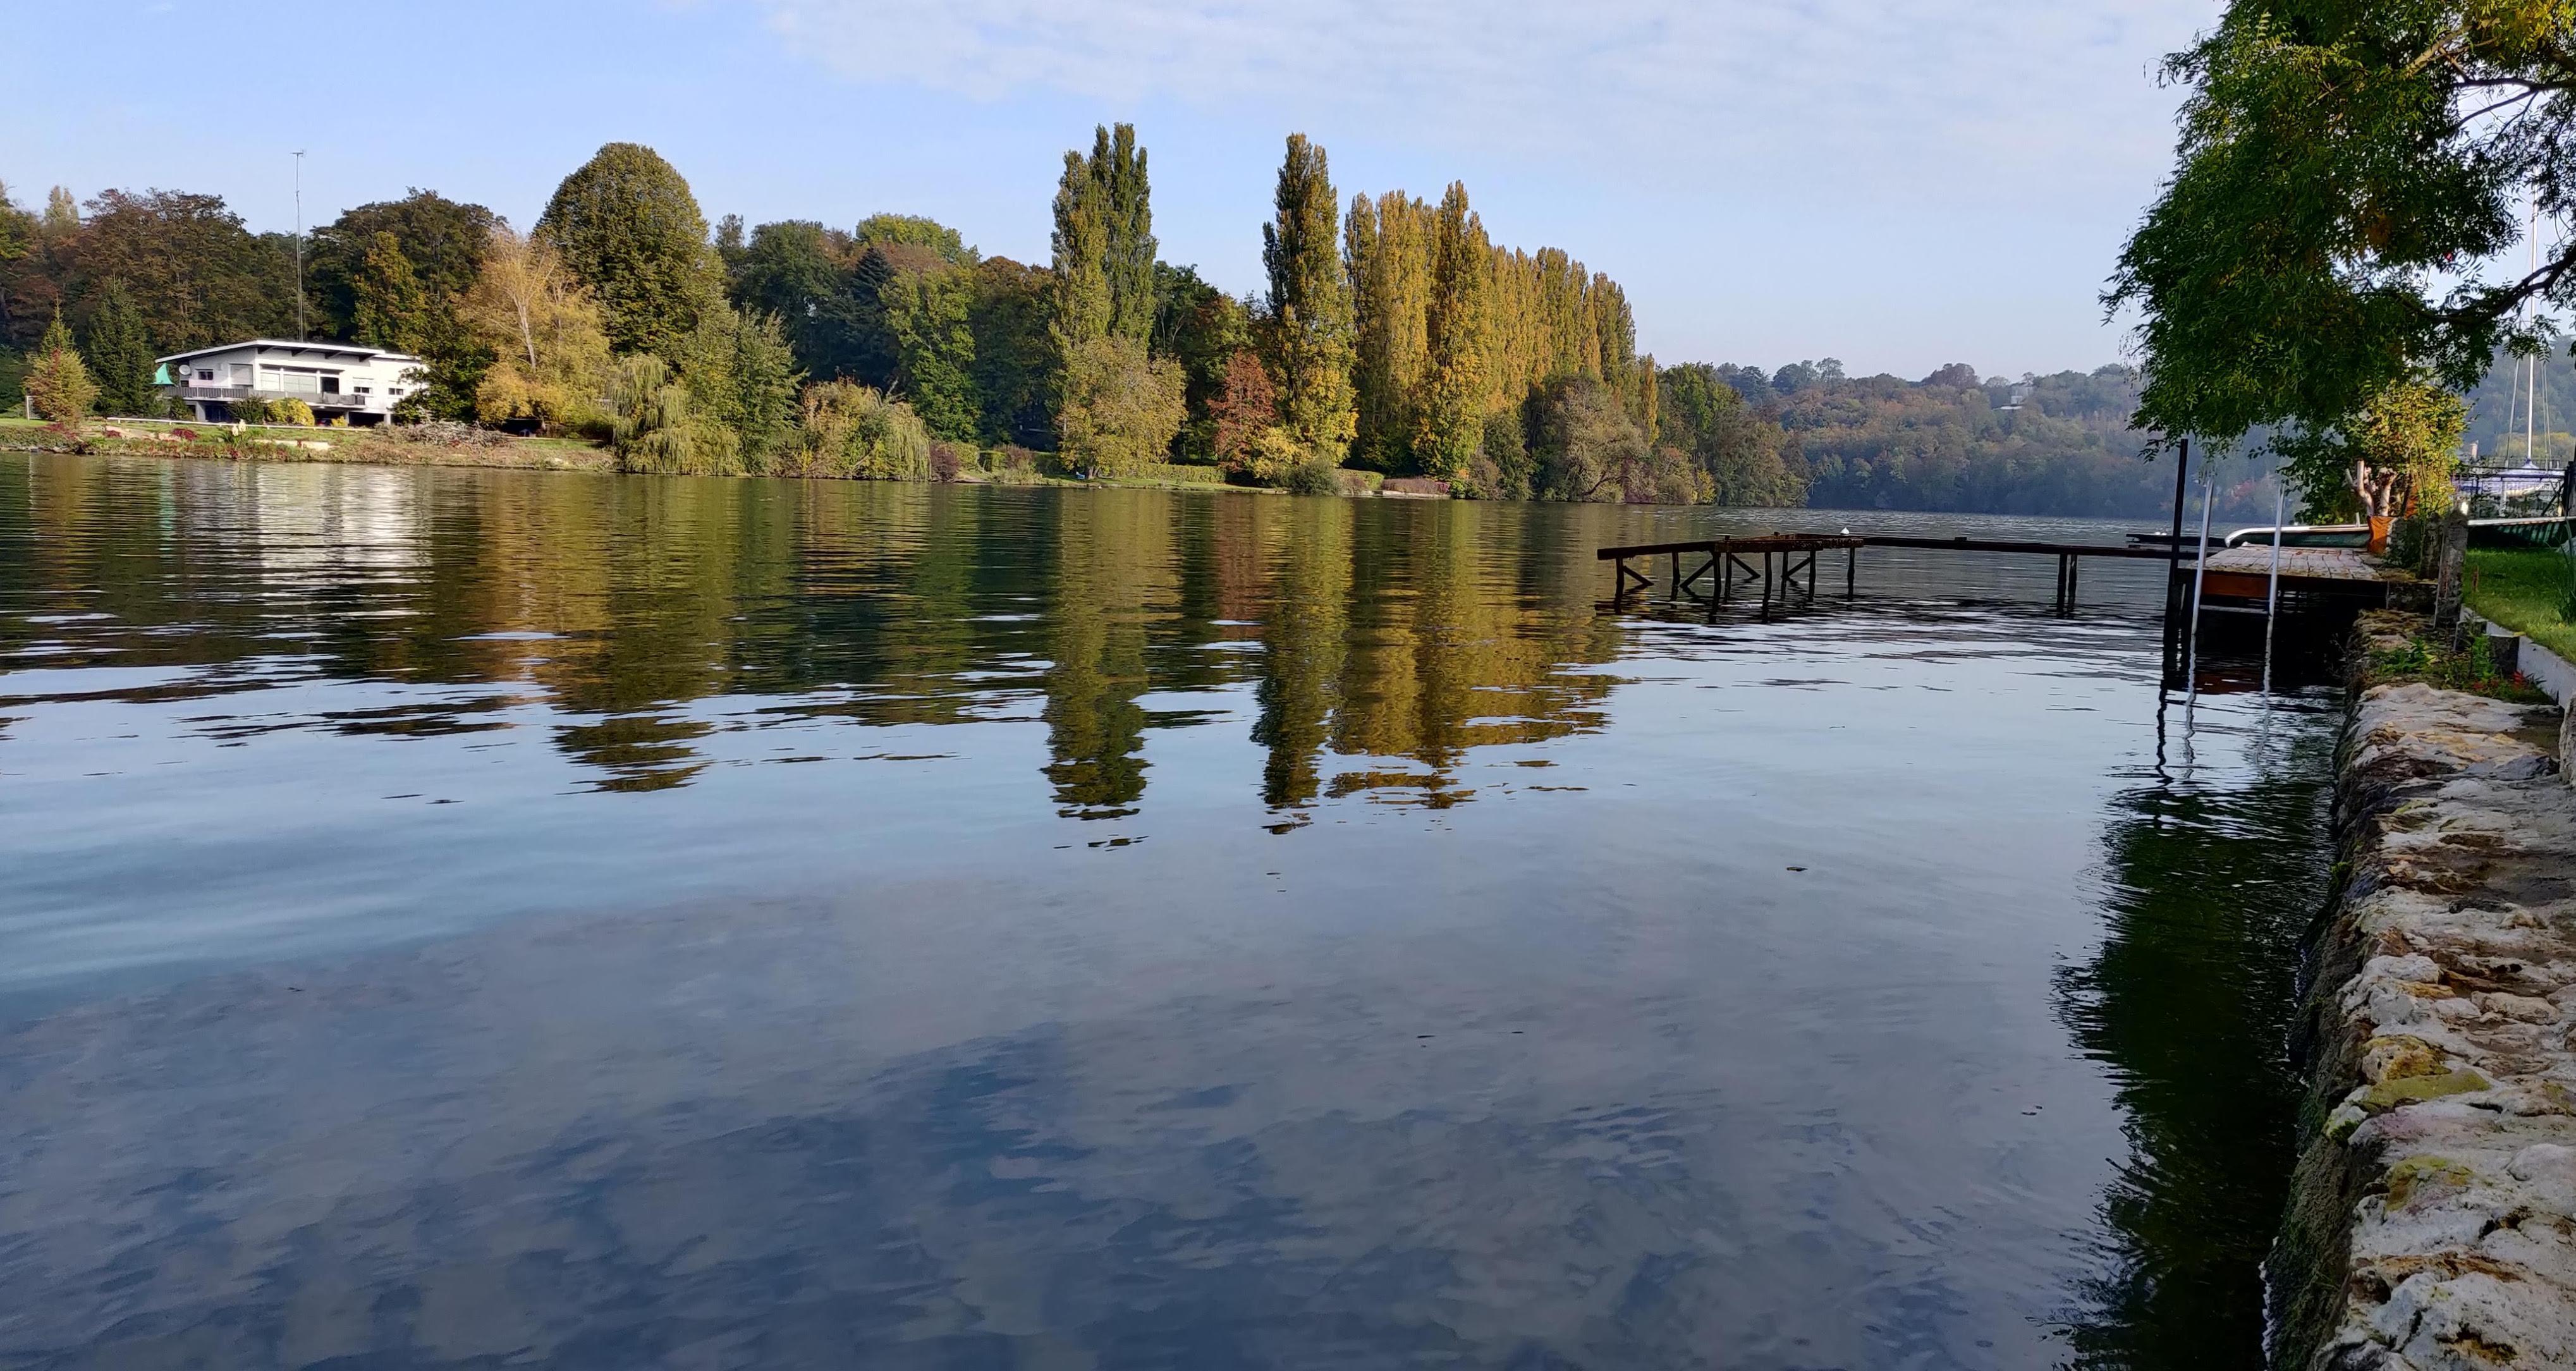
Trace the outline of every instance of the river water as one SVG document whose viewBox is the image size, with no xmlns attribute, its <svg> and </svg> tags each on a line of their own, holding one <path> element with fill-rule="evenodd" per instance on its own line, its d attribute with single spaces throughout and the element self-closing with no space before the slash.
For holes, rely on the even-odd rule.
<svg viewBox="0 0 2576 1371">
<path fill-rule="evenodd" d="M 2081 613 L 2048 616 L 2053 562 L 1878 551 L 1785 614 L 1609 605 L 1596 544 L 1783 526 L 2117 541 L 2120 524 L 1821 512 L 1750 513 L 0 457 L 0 1364 L 36 1366 L 1723 1367 L 2257 1366 L 2258 1273 L 2289 1168 L 2291 1089 L 2282 1049 L 2299 937 L 2323 895 L 2334 694 L 2310 685 L 2263 698 L 2217 653 L 2196 703 L 2159 692 L 2156 566 L 2088 568 Z"/>
</svg>

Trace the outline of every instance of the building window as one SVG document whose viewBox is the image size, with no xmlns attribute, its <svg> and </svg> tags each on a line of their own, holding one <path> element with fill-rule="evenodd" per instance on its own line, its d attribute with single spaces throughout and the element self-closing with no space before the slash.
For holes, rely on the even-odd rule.
<svg viewBox="0 0 2576 1371">
<path fill-rule="evenodd" d="M 197 379 L 202 382 L 212 383 L 215 379 L 215 373 L 211 368 L 199 369 L 196 373 Z"/>
</svg>

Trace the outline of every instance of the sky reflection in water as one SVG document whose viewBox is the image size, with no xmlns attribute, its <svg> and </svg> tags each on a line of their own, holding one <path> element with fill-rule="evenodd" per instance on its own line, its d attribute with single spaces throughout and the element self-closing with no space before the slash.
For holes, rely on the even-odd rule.
<svg viewBox="0 0 2576 1371">
<path fill-rule="evenodd" d="M 1760 622 L 1603 613 L 1595 544 L 1861 517 L 108 462 L 0 456 L 0 814 L 15 860 L 0 901 L 0 1149 L 0 1286 L 23 1294 L 0 1358 L 74 1366 L 156 1361 L 768 1365 L 2135 1365 L 2256 1365 L 2255 1273 L 2288 1160 L 2279 1034 L 2297 935 L 2324 884 L 2319 805 L 2335 717 L 2326 698 L 2205 697 L 2185 766 L 2178 716 L 2159 721 L 2152 574 L 2089 570 L 2081 618 L 2045 618 L 2051 564 L 1868 553 L 1861 600 Z M 2019 536 L 2114 538 L 2114 526 L 2010 520 Z"/>
</svg>

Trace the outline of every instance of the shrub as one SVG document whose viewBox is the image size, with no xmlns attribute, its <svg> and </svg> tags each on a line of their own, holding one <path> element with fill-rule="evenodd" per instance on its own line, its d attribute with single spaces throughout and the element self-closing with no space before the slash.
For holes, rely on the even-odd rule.
<svg viewBox="0 0 2576 1371">
<path fill-rule="evenodd" d="M 1386 481 L 1383 473 L 1371 470 L 1342 469 L 1336 472 L 1340 493 L 1349 496 L 1364 496 L 1377 492 Z"/>
<path fill-rule="evenodd" d="M 798 435 L 776 466 L 785 474 L 888 480 L 925 480 L 932 475 L 932 445 L 926 429 L 909 405 L 889 399 L 875 389 L 845 381 L 834 381 L 807 387 Z"/>
<path fill-rule="evenodd" d="M 1338 469 L 1329 461 L 1319 458 L 1298 465 L 1290 469 L 1281 484 L 1291 493 L 1303 495 L 1337 495 L 1343 492 Z"/>
<path fill-rule="evenodd" d="M 272 411 L 270 403 L 255 396 L 251 396 L 225 402 L 234 422 L 251 425 L 264 425 L 272 422 Z"/>
<path fill-rule="evenodd" d="M 290 396 L 268 402 L 269 423 L 306 427 L 316 426 L 316 416 L 308 403 L 298 398 Z"/>
<path fill-rule="evenodd" d="M 933 480 L 943 483 L 955 482 L 973 454 L 961 445 L 943 441 L 934 441 L 929 448 L 930 473 Z"/>
<path fill-rule="evenodd" d="M 1213 466 L 1169 463 L 1151 463 L 1136 468 L 1131 474 L 1134 478 L 1186 485 L 1223 485 L 1227 474 L 1221 469 Z"/>
<path fill-rule="evenodd" d="M 1297 443 L 1284 428 L 1272 424 L 1253 431 L 1234 446 L 1222 464 L 1223 469 L 1261 484 L 1276 485 L 1284 483 L 1293 471 L 1316 460 L 1315 456 Z"/>
<path fill-rule="evenodd" d="M 984 456 L 983 461 L 987 481 L 994 484 L 1013 485 L 1037 484 L 1043 481 L 1041 455 L 1029 449 L 1015 445 L 1006 445 Z"/>
<path fill-rule="evenodd" d="M 173 427 L 169 432 L 172 438 L 183 443 L 196 441 L 197 433 L 189 427 Z"/>
</svg>

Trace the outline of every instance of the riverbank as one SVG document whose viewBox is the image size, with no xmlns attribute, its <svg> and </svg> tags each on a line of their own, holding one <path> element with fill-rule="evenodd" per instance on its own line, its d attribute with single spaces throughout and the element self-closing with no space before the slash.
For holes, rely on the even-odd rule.
<svg viewBox="0 0 2576 1371">
<path fill-rule="evenodd" d="M 2576 1014 L 2576 794 L 2561 776 L 2559 711 L 2410 681 L 2377 680 L 2362 668 L 2336 789 L 2342 885 L 2314 950 L 2299 1032 L 2310 1083 L 2292 1199 L 2270 1267 L 2276 1366 L 2408 1370 L 2576 1365 L 2576 1062 L 2568 1024 Z M 2370 615 L 2359 628 L 2361 662 L 2387 662 L 2414 650 L 2405 616 Z"/>
<path fill-rule="evenodd" d="M 0 417 L 0 450 L 69 454 L 185 457 L 264 462 L 310 462 L 620 473 L 617 457 L 603 446 L 576 438 L 518 437 L 459 424 L 349 428 L 208 425 L 152 421 L 85 421 L 75 430 L 31 420 Z M 963 464 L 948 483 L 1217 491 L 1254 494 L 1287 494 L 1277 489 L 1232 484 L 1214 467 L 1156 464 L 1140 474 L 1084 480 L 1052 475 L 1029 466 Z M 1446 499 L 1446 486 L 1425 480 L 1386 481 L 1379 473 L 1347 469 L 1336 473 L 1340 495 L 1400 499 Z"/>
</svg>

